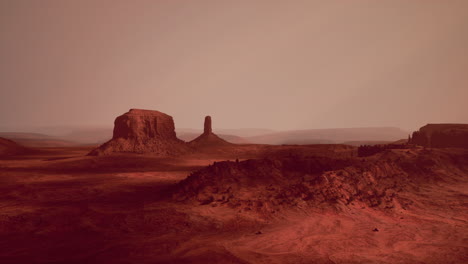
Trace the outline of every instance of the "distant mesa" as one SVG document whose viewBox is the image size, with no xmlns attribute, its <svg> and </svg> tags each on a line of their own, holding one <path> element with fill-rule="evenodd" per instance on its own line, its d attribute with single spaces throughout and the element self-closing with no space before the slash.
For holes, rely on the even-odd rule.
<svg viewBox="0 0 468 264">
<path fill-rule="evenodd" d="M 13 141 L 8 139 L 2 138 L 0 136 L 0 157 L 3 156 L 9 156 L 27 153 L 29 149 L 20 145 Z"/>
<path fill-rule="evenodd" d="M 366 144 L 365 141 L 370 142 L 392 142 L 407 137 L 409 131 L 404 131 L 398 128 L 392 127 L 360 127 L 356 128 L 341 128 L 319 129 L 293 130 L 285 131 L 281 131 L 250 137 L 246 137 L 246 140 L 255 144 L 271 144 L 275 145 L 292 144 L 348 144 L 357 145 Z"/>
<path fill-rule="evenodd" d="M 6 138 L 14 141 L 22 146 L 32 148 L 55 147 L 68 147 L 80 145 L 80 144 L 72 141 L 53 136 L 38 133 L 18 132 L 0 132 L 0 137 Z"/>
<path fill-rule="evenodd" d="M 233 145 L 233 144 L 226 141 L 218 136 L 212 132 L 212 120 L 210 116 L 206 116 L 205 118 L 204 125 L 204 132 L 198 137 L 188 143 L 191 147 L 195 148 L 214 147 L 230 146 Z"/>
<path fill-rule="evenodd" d="M 468 148 L 468 124 L 427 124 L 419 129 L 419 131 L 415 131 L 409 139 L 410 144 L 418 145 L 426 147 L 439 148 L 451 147 Z"/>
<path fill-rule="evenodd" d="M 103 155 L 126 152 L 133 153 L 148 153 L 159 156 L 167 156 L 180 154 L 189 151 L 189 148 L 185 142 L 176 137 L 174 121 L 172 117 L 162 112 L 150 110 L 130 109 L 128 112 L 120 116 L 115 119 L 112 139 L 91 152 L 89 155 Z"/>
</svg>

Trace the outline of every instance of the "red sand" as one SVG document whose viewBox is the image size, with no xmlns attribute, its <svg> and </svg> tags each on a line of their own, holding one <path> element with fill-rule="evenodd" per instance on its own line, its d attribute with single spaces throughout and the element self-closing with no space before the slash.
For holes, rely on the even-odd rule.
<svg viewBox="0 0 468 264">
<path fill-rule="evenodd" d="M 268 157 L 278 159 L 295 155 L 306 157 L 311 155 L 333 158 L 347 158 L 355 149 L 346 146 L 334 145 L 302 146 L 277 146 L 246 145 L 236 146 L 229 151 L 215 151 L 170 158 L 161 158 L 144 155 L 85 156 L 92 148 L 65 148 L 43 149 L 41 153 L 0 160 L 0 263 L 464 263 L 468 258 L 468 220 L 467 199 L 468 195 L 467 152 L 463 150 L 436 150 L 425 155 L 432 155 L 436 164 L 424 166 L 438 169 L 429 177 L 420 179 L 408 188 L 398 192 L 398 197 L 393 200 L 394 208 L 371 207 L 359 201 L 345 205 L 341 203 L 314 207 L 304 203 L 279 207 L 277 213 L 268 215 L 259 210 L 247 210 L 245 206 L 235 207 L 217 203 L 203 205 L 193 200 L 179 201 L 173 200 L 173 194 L 178 191 L 177 183 L 193 172 L 215 161 Z M 423 149 L 391 153 L 389 158 L 415 160 Z M 372 162 L 371 157 L 364 162 Z"/>
</svg>

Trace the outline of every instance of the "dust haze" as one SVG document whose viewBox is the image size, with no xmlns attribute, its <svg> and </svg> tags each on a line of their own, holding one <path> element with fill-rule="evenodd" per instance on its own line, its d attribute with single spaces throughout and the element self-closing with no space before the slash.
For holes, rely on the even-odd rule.
<svg viewBox="0 0 468 264">
<path fill-rule="evenodd" d="M 356 263 L 413 264 L 466 263 L 468 258 L 468 88 L 468 3 L 464 1 L 161 1 L 91 1 L 20 0 L 0 2 L 0 263 L 16 264 L 33 263 L 148 263 L 227 263 L 236 264 Z"/>
<path fill-rule="evenodd" d="M 217 129 L 252 128 L 280 130 L 361 127 L 397 127 L 407 130 L 414 130 L 427 123 L 468 123 L 468 107 L 464 99 L 468 97 L 466 70 L 468 66 L 468 3 L 462 0 L 413 2 L 403 1 L 234 1 L 139 1 L 135 3 L 127 1 L 21 1 L 0 2 L 1 21 L 0 72 L 0 118 L 2 131 L 29 132 L 43 126 L 104 126 L 115 117 L 131 108 L 156 109 L 169 113 L 177 119 L 177 128 L 197 128 L 199 118 L 208 115 L 215 116 Z"/>
</svg>

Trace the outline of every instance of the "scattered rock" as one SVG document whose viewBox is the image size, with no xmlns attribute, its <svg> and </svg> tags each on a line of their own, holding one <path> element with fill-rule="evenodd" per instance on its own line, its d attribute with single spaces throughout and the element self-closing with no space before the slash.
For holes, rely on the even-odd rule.
<svg viewBox="0 0 468 264">
<path fill-rule="evenodd" d="M 337 208 L 354 203 L 364 210 L 377 207 L 383 209 L 395 210 L 395 199 L 399 199 L 398 193 L 412 186 L 418 186 L 423 182 L 449 179 L 446 175 L 440 176 L 441 168 L 445 171 L 464 171 L 468 168 L 466 164 L 466 154 L 459 152 L 454 153 L 436 149 L 437 154 L 428 154 L 421 150 L 415 152 L 415 156 L 408 156 L 400 152 L 394 152 L 382 153 L 377 159 L 369 159 L 366 164 L 360 163 L 360 159 L 308 156 L 300 157 L 296 156 L 245 160 L 237 162 L 233 161 L 216 162 L 211 165 L 193 173 L 175 187 L 173 195 L 176 200 L 198 203 L 209 203 L 215 201 L 224 206 L 268 214 L 273 210 L 277 210 L 299 206 L 314 208 L 333 206 Z M 406 210 L 407 202 L 401 201 L 397 202 Z M 405 159 L 398 159 L 403 155 Z"/>
</svg>

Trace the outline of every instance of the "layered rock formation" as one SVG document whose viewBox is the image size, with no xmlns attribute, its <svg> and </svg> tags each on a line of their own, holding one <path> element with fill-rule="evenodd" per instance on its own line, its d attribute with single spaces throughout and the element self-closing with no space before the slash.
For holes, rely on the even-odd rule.
<svg viewBox="0 0 468 264">
<path fill-rule="evenodd" d="M 212 133 L 212 125 L 211 116 L 207 116 L 205 117 L 204 126 L 204 133 L 202 134 L 208 134 Z"/>
<path fill-rule="evenodd" d="M 196 148 L 214 147 L 231 146 L 232 144 L 219 137 L 215 134 L 212 131 L 212 121 L 210 116 L 206 116 L 205 118 L 204 125 L 204 131 L 202 135 L 191 141 L 189 143 L 190 146 Z"/>
<path fill-rule="evenodd" d="M 417 131 L 413 133 L 411 138 L 409 139 L 409 143 L 422 146 L 429 147 L 437 148 L 450 147 L 455 147 L 468 148 L 468 124 L 429 124 L 422 127 Z"/>
<path fill-rule="evenodd" d="M 116 118 L 114 123 L 113 138 L 90 153 L 90 155 L 104 155 L 119 152 L 144 153 L 149 153 L 160 156 L 175 155 L 186 152 L 190 149 L 184 142 L 176 137 L 174 122 L 172 117 L 164 113 L 158 111 L 135 109 L 130 109 L 128 112 Z"/>
</svg>

